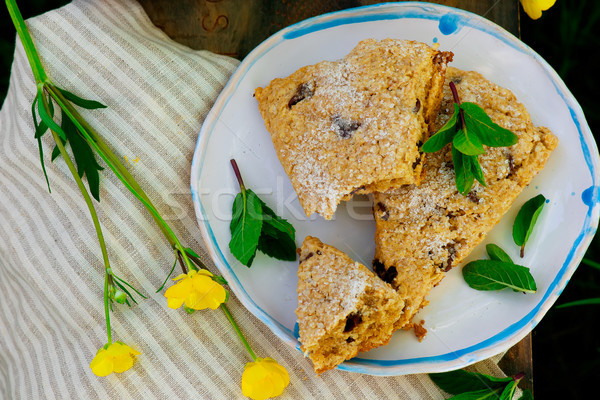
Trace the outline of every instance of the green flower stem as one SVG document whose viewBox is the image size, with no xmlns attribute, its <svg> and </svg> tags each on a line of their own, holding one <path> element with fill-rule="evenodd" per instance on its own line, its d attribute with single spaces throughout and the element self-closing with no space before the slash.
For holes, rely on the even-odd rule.
<svg viewBox="0 0 600 400">
<path fill-rule="evenodd" d="M 148 197 L 135 179 L 99 135 L 87 122 L 64 96 L 49 80 L 46 74 L 37 51 L 27 27 L 17 6 L 15 0 L 6 0 L 6 4 L 14 24 L 22 41 L 31 67 L 38 86 L 41 90 L 45 89 L 61 108 L 66 116 L 70 119 L 78 129 L 78 131 L 88 143 L 100 156 L 122 182 L 142 203 L 150 213 L 172 247 L 180 252 L 187 266 L 191 269 L 193 265 L 187 256 L 185 250 L 172 230 L 160 215 Z"/>
<path fill-rule="evenodd" d="M 109 167 L 136 198 L 138 198 L 150 213 L 153 218 L 172 247 L 180 252 L 189 270 L 194 268 L 186 253 L 184 248 L 177 237 L 169 226 L 160 215 L 146 194 L 128 170 L 115 155 L 110 148 L 102 139 L 100 135 L 91 127 L 79 113 L 55 86 L 47 83 L 46 87 L 53 98 L 62 109 L 65 114 L 70 118 L 84 138 L 96 151 Z"/>
<path fill-rule="evenodd" d="M 79 188 L 84 198 L 89 211 L 92 218 L 99 242 L 103 258 L 105 269 L 104 296 L 104 301 L 105 315 L 107 330 L 107 342 L 110 346 L 112 342 L 112 338 L 110 322 L 109 297 L 109 285 L 111 277 L 108 271 L 110 268 L 110 263 L 107 250 L 100 223 L 93 203 L 77 171 L 58 134 L 52 130 L 51 131 L 54 139 L 59 150 Z M 48 110 L 48 102 L 45 96 L 40 96 L 43 102 L 43 106 Z"/>
<path fill-rule="evenodd" d="M 582 261 L 582 263 L 588 266 L 598 269 L 600 269 L 600 263 L 594 261 L 588 258 L 583 258 Z"/>
<path fill-rule="evenodd" d="M 257 357 L 250 346 L 230 312 L 224 302 L 220 306 L 229 321 L 234 329 L 240 340 L 249 353 L 253 360 L 256 361 Z"/>
<path fill-rule="evenodd" d="M 6 5 L 14 25 L 20 38 L 23 43 L 25 51 L 32 69 L 36 83 L 46 82 L 48 78 L 42 65 L 41 61 L 34 44 L 32 38 L 24 21 L 19 9 L 16 4 L 15 0 L 6 0 Z"/>
</svg>

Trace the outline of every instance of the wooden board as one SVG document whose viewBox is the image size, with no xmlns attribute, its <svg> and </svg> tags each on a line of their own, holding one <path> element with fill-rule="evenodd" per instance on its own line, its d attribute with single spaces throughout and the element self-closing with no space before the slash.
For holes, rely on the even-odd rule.
<svg viewBox="0 0 600 400">
<path fill-rule="evenodd" d="M 285 27 L 308 18 L 325 13 L 347 8 L 380 3 L 375 0 L 324 0 L 320 1 L 266 0 L 180 0 L 176 1 L 164 0 L 139 0 L 153 22 L 171 38 L 194 49 L 204 49 L 221 54 L 229 55 L 240 59 L 269 36 Z M 498 24 L 517 36 L 519 32 L 518 11 L 518 0 L 434 0 L 432 2 L 464 9 L 481 15 Z"/>
</svg>

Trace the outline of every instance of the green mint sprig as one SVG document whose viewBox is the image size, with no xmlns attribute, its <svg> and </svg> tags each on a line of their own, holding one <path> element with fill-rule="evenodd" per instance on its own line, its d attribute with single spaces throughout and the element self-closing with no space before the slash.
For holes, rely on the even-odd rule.
<svg viewBox="0 0 600 400">
<path fill-rule="evenodd" d="M 486 249 L 490 260 L 485 259 L 473 261 L 464 266 L 462 270 L 463 277 L 465 281 L 471 288 L 484 291 L 499 290 L 509 288 L 516 292 L 535 293 L 537 289 L 535 280 L 528 268 L 514 263 L 508 254 L 498 246 L 494 244 L 487 244 Z"/>
<path fill-rule="evenodd" d="M 533 230 L 533 228 L 547 200 L 541 193 L 526 202 L 523 205 L 516 216 L 513 227 L 513 238 L 516 245 L 520 246 L 520 255 L 522 259 L 524 256 L 524 248 Z"/>
<path fill-rule="evenodd" d="M 271 257 L 286 261 L 295 261 L 297 256 L 295 238 L 295 228 L 286 220 L 276 215 L 274 211 L 270 208 L 250 189 L 246 188 L 235 160 L 231 159 L 231 164 L 240 187 L 240 192 L 235 197 L 232 208 L 232 219 L 230 224 L 231 238 L 229 245 L 231 253 L 244 265 L 250 268 L 258 250 Z"/>
<path fill-rule="evenodd" d="M 514 396 L 518 385 L 525 375 L 523 372 L 510 377 L 499 378 L 480 373 L 470 372 L 463 370 L 456 370 L 442 373 L 430 373 L 429 377 L 438 387 L 449 394 L 454 395 L 449 399 L 458 400 L 511 400 Z M 519 400 L 533 399 L 533 396 L 529 390 L 523 390 L 523 393 Z"/>
<path fill-rule="evenodd" d="M 476 179 L 481 185 L 486 186 L 485 178 L 477 156 L 485 153 L 484 145 L 490 147 L 502 147 L 511 146 L 517 143 L 519 137 L 509 130 L 494 123 L 481 107 L 474 103 L 469 102 L 461 103 L 455 84 L 451 80 L 449 84 L 454 98 L 454 111 L 451 117 L 438 131 L 423 144 L 421 151 L 428 153 L 436 152 L 451 143 L 456 185 L 458 190 L 463 195 L 468 195 Z"/>
</svg>

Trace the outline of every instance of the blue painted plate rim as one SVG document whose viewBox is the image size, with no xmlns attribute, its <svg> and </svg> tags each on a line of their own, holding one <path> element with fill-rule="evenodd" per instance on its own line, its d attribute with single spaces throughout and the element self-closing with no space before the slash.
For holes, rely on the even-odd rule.
<svg viewBox="0 0 600 400">
<path fill-rule="evenodd" d="M 600 162 L 597 147 L 579 104 L 553 68 L 533 50 L 507 31 L 481 16 L 459 9 L 426 2 L 407 1 L 400 3 L 384 3 L 353 8 L 316 16 L 287 27 L 270 37 L 254 49 L 241 63 L 231 77 L 208 114 L 200 131 L 191 167 L 190 187 L 198 223 L 208 250 L 213 260 L 242 304 L 272 330 L 279 338 L 300 350 L 297 334 L 274 319 L 252 300 L 227 261 L 214 236 L 199 196 L 199 185 L 206 146 L 222 111 L 250 68 L 258 59 L 283 42 L 335 26 L 381 20 L 406 18 L 439 19 L 444 15 L 458 17 L 459 24 L 490 34 L 512 48 L 532 56 L 543 68 L 550 78 L 569 111 L 579 134 L 579 138 L 592 181 L 591 187 L 583 193 L 588 210 L 582 228 L 561 268 L 537 305 L 524 317 L 490 338 L 460 350 L 434 356 L 395 360 L 376 360 L 356 357 L 339 365 L 338 369 L 353 372 L 384 376 L 429 372 L 439 372 L 461 368 L 504 351 L 519 341 L 533 329 L 557 299 L 580 262 L 598 227 Z"/>
</svg>

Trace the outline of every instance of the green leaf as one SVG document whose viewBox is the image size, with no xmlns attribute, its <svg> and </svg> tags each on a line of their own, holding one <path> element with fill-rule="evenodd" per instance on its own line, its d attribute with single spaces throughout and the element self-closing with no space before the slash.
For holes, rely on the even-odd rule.
<svg viewBox="0 0 600 400">
<path fill-rule="evenodd" d="M 245 189 L 237 195 L 233 203 L 232 212 L 232 219 L 230 224 L 231 238 L 229 245 L 231 253 L 243 264 L 250 267 L 256 253 L 263 222 L 261 201 L 251 189 Z"/>
<path fill-rule="evenodd" d="M 438 373 L 432 373 L 428 375 L 438 387 L 447 393 L 455 395 L 463 393 L 484 390 L 489 391 L 504 387 L 509 382 L 513 379 L 509 377 L 503 378 L 497 378 L 489 375 L 461 370 L 455 370 L 453 371 Z"/>
<path fill-rule="evenodd" d="M 512 381 L 508 383 L 502 392 L 500 398 L 500 400 L 511 400 L 515 392 L 517 386 L 517 382 L 513 380 Z"/>
<path fill-rule="evenodd" d="M 469 128 L 462 127 L 456 134 L 453 139 L 453 144 L 454 148 L 456 148 L 462 153 L 469 156 L 476 156 L 485 153 L 485 148 L 484 150 L 483 145 L 477 135 L 473 132 L 469 131 Z"/>
<path fill-rule="evenodd" d="M 62 139 L 67 140 L 66 136 L 64 132 L 61 128 L 53 119 L 54 112 L 53 111 L 53 104 L 52 100 L 49 96 L 47 100 L 48 107 L 47 111 L 44 103 L 47 99 L 43 99 L 44 93 L 39 91 L 38 96 L 41 96 L 37 102 L 37 106 L 38 112 L 42 121 Z"/>
<path fill-rule="evenodd" d="M 458 191 L 463 195 L 467 195 L 470 191 L 473 185 L 475 179 L 472 170 L 470 160 L 453 146 L 452 151 L 453 161 L 455 173 L 455 180 Z"/>
<path fill-rule="evenodd" d="M 522 396 L 518 399 L 521 400 L 532 400 L 534 399 L 533 395 L 531 391 L 527 389 L 523 389 L 522 392 Z"/>
<path fill-rule="evenodd" d="M 588 298 L 590 299 L 585 299 L 564 303 L 556 306 L 556 308 L 565 308 L 574 306 L 589 305 L 600 304 L 600 298 Z"/>
<path fill-rule="evenodd" d="M 80 177 L 86 176 L 91 195 L 98 201 L 100 201 L 99 194 L 99 185 L 100 181 L 98 171 L 103 170 L 103 169 L 96 161 L 93 151 L 87 142 L 78 132 L 76 127 L 72 121 L 63 113 L 61 125 L 62 130 L 63 130 L 72 149 L 78 173 Z"/>
<path fill-rule="evenodd" d="M 196 253 L 190 248 L 184 248 L 185 252 L 190 255 L 199 259 L 200 259 L 200 256 Z"/>
<path fill-rule="evenodd" d="M 36 138 L 38 145 L 38 151 L 41 165 L 44 176 L 47 184 L 48 190 L 51 194 L 51 192 L 49 181 L 44 161 L 43 148 L 41 140 L 42 135 L 48 130 L 47 126 L 42 120 L 39 124 L 36 115 L 36 106 L 39 100 L 39 96 L 36 96 L 32 104 L 32 116 L 34 124 L 35 132 L 34 137 Z"/>
<path fill-rule="evenodd" d="M 421 148 L 421 151 L 427 153 L 432 153 L 440 150 L 448 144 L 451 143 L 457 130 L 457 125 L 459 110 L 458 106 L 455 102 L 454 107 L 454 113 L 446 123 L 432 136 L 425 142 Z"/>
<path fill-rule="evenodd" d="M 286 220 L 280 217 L 259 198 L 262 207 L 263 213 L 263 233 L 269 234 L 273 236 L 280 234 L 278 232 L 284 233 L 289 236 L 293 239 L 295 238 L 295 228 Z"/>
<path fill-rule="evenodd" d="M 469 160 L 471 172 L 476 180 L 483 186 L 487 186 L 486 184 L 484 175 L 480 164 L 477 156 L 466 156 L 464 157 L 469 159 Z"/>
<path fill-rule="evenodd" d="M 511 263 L 494 260 L 477 260 L 469 263 L 463 267 L 462 272 L 464 278 L 467 284 L 473 289 L 486 291 L 491 290 L 501 290 L 507 288 L 522 292 L 535 293 L 537 289 L 535 281 L 530 272 L 529 268 Z"/>
<path fill-rule="evenodd" d="M 258 246 L 258 250 L 271 257 L 286 261 L 295 261 L 297 257 L 297 247 L 295 241 L 295 228 L 286 220 L 276 215 L 274 211 L 266 205 L 263 201 L 259 199 L 261 203 L 263 214 L 263 224 Z"/>
<path fill-rule="evenodd" d="M 94 109 L 107 108 L 107 106 L 97 101 L 84 99 L 66 90 L 56 87 L 63 95 L 66 99 L 78 106 L 87 109 Z"/>
<path fill-rule="evenodd" d="M 472 135 L 478 137 L 481 143 L 490 147 L 500 147 L 511 146 L 517 143 L 519 137 L 509 130 L 502 127 L 493 122 L 483 109 L 475 103 L 467 102 L 463 102 L 460 107 L 463 111 L 466 128 Z"/>
<path fill-rule="evenodd" d="M 505 251 L 495 244 L 491 243 L 486 245 L 486 250 L 488 255 L 490 259 L 507 263 L 513 263 L 512 259 L 510 257 Z"/>
<path fill-rule="evenodd" d="M 297 257 L 297 252 L 296 254 L 297 247 L 295 241 L 287 235 L 283 234 L 273 236 L 269 234 L 261 234 L 258 246 L 258 250 L 271 257 L 285 261 L 295 261 Z"/>
<path fill-rule="evenodd" d="M 521 258 L 524 254 L 524 247 L 528 240 L 533 230 L 533 228 L 546 202 L 546 198 L 541 194 L 540 194 L 525 202 L 516 216 L 513 227 L 513 238 L 516 245 L 521 246 Z"/>
<path fill-rule="evenodd" d="M 496 400 L 499 399 L 499 393 L 501 393 L 501 388 L 495 389 L 496 390 L 485 389 L 474 391 L 461 393 L 450 398 L 447 400 L 488 400 L 492 399 Z"/>
</svg>

